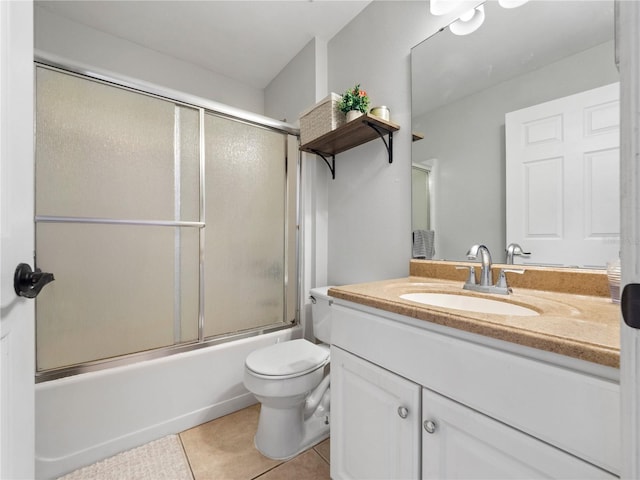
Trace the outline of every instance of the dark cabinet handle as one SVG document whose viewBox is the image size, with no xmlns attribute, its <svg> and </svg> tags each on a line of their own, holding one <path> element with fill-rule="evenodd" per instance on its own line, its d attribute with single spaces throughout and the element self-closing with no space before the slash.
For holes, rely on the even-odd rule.
<svg viewBox="0 0 640 480">
<path fill-rule="evenodd" d="M 28 298 L 35 298 L 40 292 L 45 285 L 55 280 L 53 274 L 44 272 L 37 268 L 34 272 L 29 265 L 21 262 L 16 268 L 14 276 L 14 289 L 17 295 Z"/>
</svg>

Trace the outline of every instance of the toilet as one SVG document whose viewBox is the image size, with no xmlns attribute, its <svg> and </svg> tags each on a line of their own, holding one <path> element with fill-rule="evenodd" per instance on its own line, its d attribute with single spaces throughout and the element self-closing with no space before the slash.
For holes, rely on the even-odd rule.
<svg viewBox="0 0 640 480">
<path fill-rule="evenodd" d="M 330 395 L 328 367 L 330 359 L 331 297 L 326 293 L 330 287 L 318 287 L 310 290 L 313 328 L 314 336 L 324 344 L 316 344 L 304 339 L 298 339 L 275 344 L 255 351 L 248 355 L 245 361 L 244 382 L 245 386 L 257 399 L 261 404 L 258 426 L 254 442 L 257 449 L 264 455 L 272 459 L 285 460 L 293 457 L 304 450 L 329 436 L 329 399 Z"/>
</svg>

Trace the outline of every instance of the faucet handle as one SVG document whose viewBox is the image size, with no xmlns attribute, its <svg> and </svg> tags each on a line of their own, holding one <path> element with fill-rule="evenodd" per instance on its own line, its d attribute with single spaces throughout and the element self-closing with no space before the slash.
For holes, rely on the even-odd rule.
<svg viewBox="0 0 640 480">
<path fill-rule="evenodd" d="M 524 269 L 520 269 L 506 268 L 501 270 L 502 272 L 506 272 L 513 273 L 521 274 L 525 273 L 526 270 Z"/>
<path fill-rule="evenodd" d="M 456 266 L 455 268 L 458 270 L 468 269 L 469 270 L 467 279 L 465 283 L 466 284 L 474 285 L 478 282 L 476 282 L 476 277 L 475 270 L 474 266 Z"/>
<path fill-rule="evenodd" d="M 525 273 L 525 269 L 516 269 L 506 268 L 500 270 L 499 276 L 498 280 L 496 284 L 496 287 L 509 289 L 506 278 L 506 272 L 521 274 Z"/>
</svg>

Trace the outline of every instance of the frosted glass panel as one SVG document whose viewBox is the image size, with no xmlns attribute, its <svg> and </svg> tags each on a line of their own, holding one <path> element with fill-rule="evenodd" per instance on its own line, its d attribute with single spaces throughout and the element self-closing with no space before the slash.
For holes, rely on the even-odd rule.
<svg viewBox="0 0 640 480">
<path fill-rule="evenodd" d="M 121 225 L 94 225 L 38 223 L 36 231 L 37 266 L 45 271 L 55 272 L 55 280 L 38 296 L 36 304 L 37 366 L 39 371 L 166 346 L 197 339 L 199 267 L 198 263 L 199 231 L 195 228 L 183 228 L 179 230 L 179 240 L 175 228 Z M 176 242 L 181 244 L 181 254 L 176 262 L 174 258 Z M 176 322 L 179 328 L 174 333 Z"/>
<path fill-rule="evenodd" d="M 205 121 L 206 157 L 205 256 L 205 337 L 284 322 L 284 281 L 286 166 L 286 135 L 211 115 L 206 115 Z"/>
<path fill-rule="evenodd" d="M 156 220 L 198 220 L 199 196 L 199 169 L 198 152 L 199 114 L 196 109 L 176 105 L 171 102 L 98 82 L 39 67 L 37 69 L 36 124 L 36 215 L 43 215 Z"/>
</svg>

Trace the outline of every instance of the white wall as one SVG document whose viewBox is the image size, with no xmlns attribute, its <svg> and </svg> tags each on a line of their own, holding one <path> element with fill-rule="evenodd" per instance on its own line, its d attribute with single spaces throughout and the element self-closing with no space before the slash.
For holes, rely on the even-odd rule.
<svg viewBox="0 0 640 480">
<path fill-rule="evenodd" d="M 102 70 L 194 95 L 260 114 L 264 112 L 264 91 L 244 85 L 237 81 L 182 60 L 155 51 L 85 26 L 54 14 L 36 5 L 34 9 L 35 33 L 35 49 L 40 51 Z"/>
<path fill-rule="evenodd" d="M 393 164 L 388 164 L 387 153 L 381 140 L 377 140 L 336 156 L 336 180 L 329 180 L 329 244 L 328 275 L 330 283 L 341 284 L 408 276 L 411 247 L 411 112 L 410 49 L 445 25 L 448 19 L 429 17 L 428 2 L 400 1 L 375 1 L 329 42 L 329 89 L 340 94 L 357 83 L 368 92 L 373 106 L 386 105 L 391 109 L 391 120 L 401 128 L 394 136 Z"/>
</svg>

